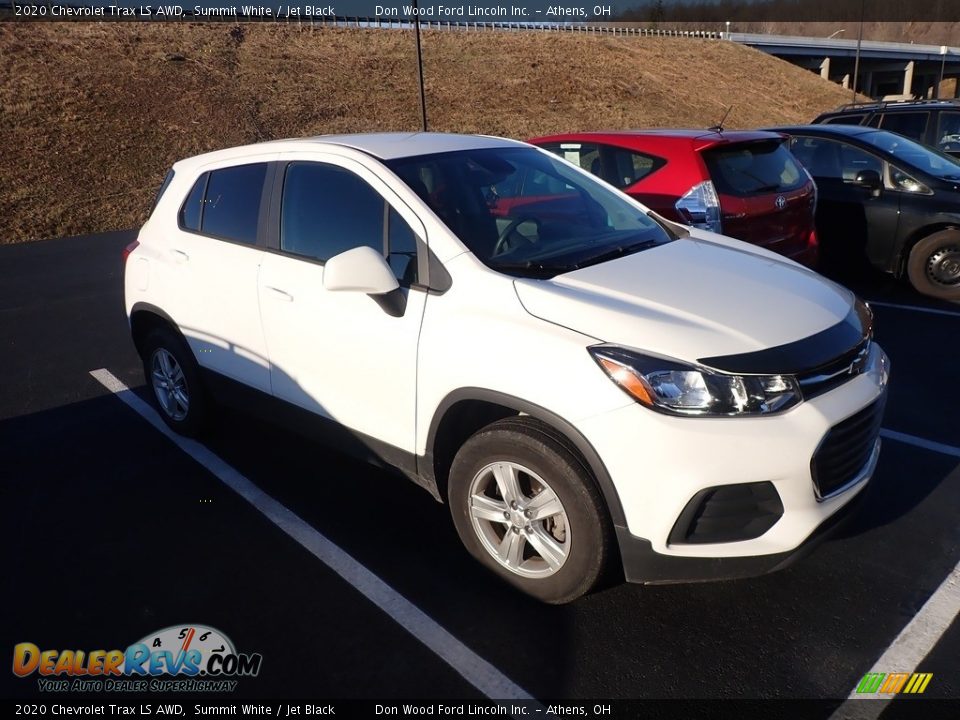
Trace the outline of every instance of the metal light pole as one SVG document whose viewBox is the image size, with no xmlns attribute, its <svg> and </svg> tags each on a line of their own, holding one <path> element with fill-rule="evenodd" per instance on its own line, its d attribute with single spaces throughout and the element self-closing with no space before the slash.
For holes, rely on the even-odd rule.
<svg viewBox="0 0 960 720">
<path fill-rule="evenodd" d="M 425 95 L 422 56 L 419 17 L 417 0 L 413 0 L 414 23 L 415 27 L 416 45 L 417 59 L 419 82 L 419 89 L 422 125 L 422 131 L 426 132 L 428 128 Z"/>
<path fill-rule="evenodd" d="M 861 0 L 861 11 L 860 16 L 858 38 L 856 52 L 854 73 L 852 87 L 852 102 L 855 103 L 857 90 L 859 66 L 861 49 L 863 32 L 864 15 L 865 9 L 865 0 Z"/>
</svg>

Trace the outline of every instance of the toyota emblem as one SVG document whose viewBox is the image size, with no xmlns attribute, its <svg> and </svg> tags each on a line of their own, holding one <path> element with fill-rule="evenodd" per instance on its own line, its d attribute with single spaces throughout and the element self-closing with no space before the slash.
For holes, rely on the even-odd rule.
<svg viewBox="0 0 960 720">
<path fill-rule="evenodd" d="M 783 210 L 786 206 L 786 200 L 784 196 L 778 195 L 775 201 L 775 205 L 778 210 Z"/>
</svg>

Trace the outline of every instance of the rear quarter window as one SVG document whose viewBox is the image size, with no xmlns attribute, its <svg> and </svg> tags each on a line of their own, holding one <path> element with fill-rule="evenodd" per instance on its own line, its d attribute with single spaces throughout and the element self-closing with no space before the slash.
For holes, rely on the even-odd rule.
<svg viewBox="0 0 960 720">
<path fill-rule="evenodd" d="M 807 179 L 799 163 L 787 149 L 782 141 L 774 140 L 731 145 L 725 145 L 706 151 L 704 157 L 712 180 L 719 193 L 739 197 L 744 197 L 789 191 L 802 187 Z"/>
<path fill-rule="evenodd" d="M 209 174 L 205 173 L 196 181 L 181 208 L 179 214 L 179 224 L 181 229 L 193 232 L 200 232 L 201 215 L 203 200 L 207 181 Z"/>
<path fill-rule="evenodd" d="M 161 199 L 173 180 L 175 174 L 173 169 L 170 169 L 167 173 L 163 182 L 157 192 L 150 210 L 151 215 L 154 210 L 155 210 Z"/>
</svg>

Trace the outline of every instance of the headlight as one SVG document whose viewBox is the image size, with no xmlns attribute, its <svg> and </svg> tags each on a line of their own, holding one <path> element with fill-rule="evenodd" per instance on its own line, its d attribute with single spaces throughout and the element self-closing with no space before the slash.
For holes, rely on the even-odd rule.
<svg viewBox="0 0 960 720">
<path fill-rule="evenodd" d="M 788 409 L 801 401 L 799 385 L 792 375 L 730 375 L 672 360 L 650 356 L 613 345 L 597 345 L 587 348 L 592 357 L 616 384 L 633 399 L 652 409 L 671 414 L 687 416 L 733 416 L 770 414 Z"/>
</svg>

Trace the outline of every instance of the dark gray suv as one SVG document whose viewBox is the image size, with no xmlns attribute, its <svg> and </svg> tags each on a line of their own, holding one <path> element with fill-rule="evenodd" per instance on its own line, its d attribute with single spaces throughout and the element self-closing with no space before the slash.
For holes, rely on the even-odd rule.
<svg viewBox="0 0 960 720">
<path fill-rule="evenodd" d="M 945 99 L 847 104 L 834 111 L 821 114 L 813 122 L 817 124 L 834 124 L 867 125 L 903 135 L 935 149 L 960 157 L 960 99 Z"/>
</svg>

